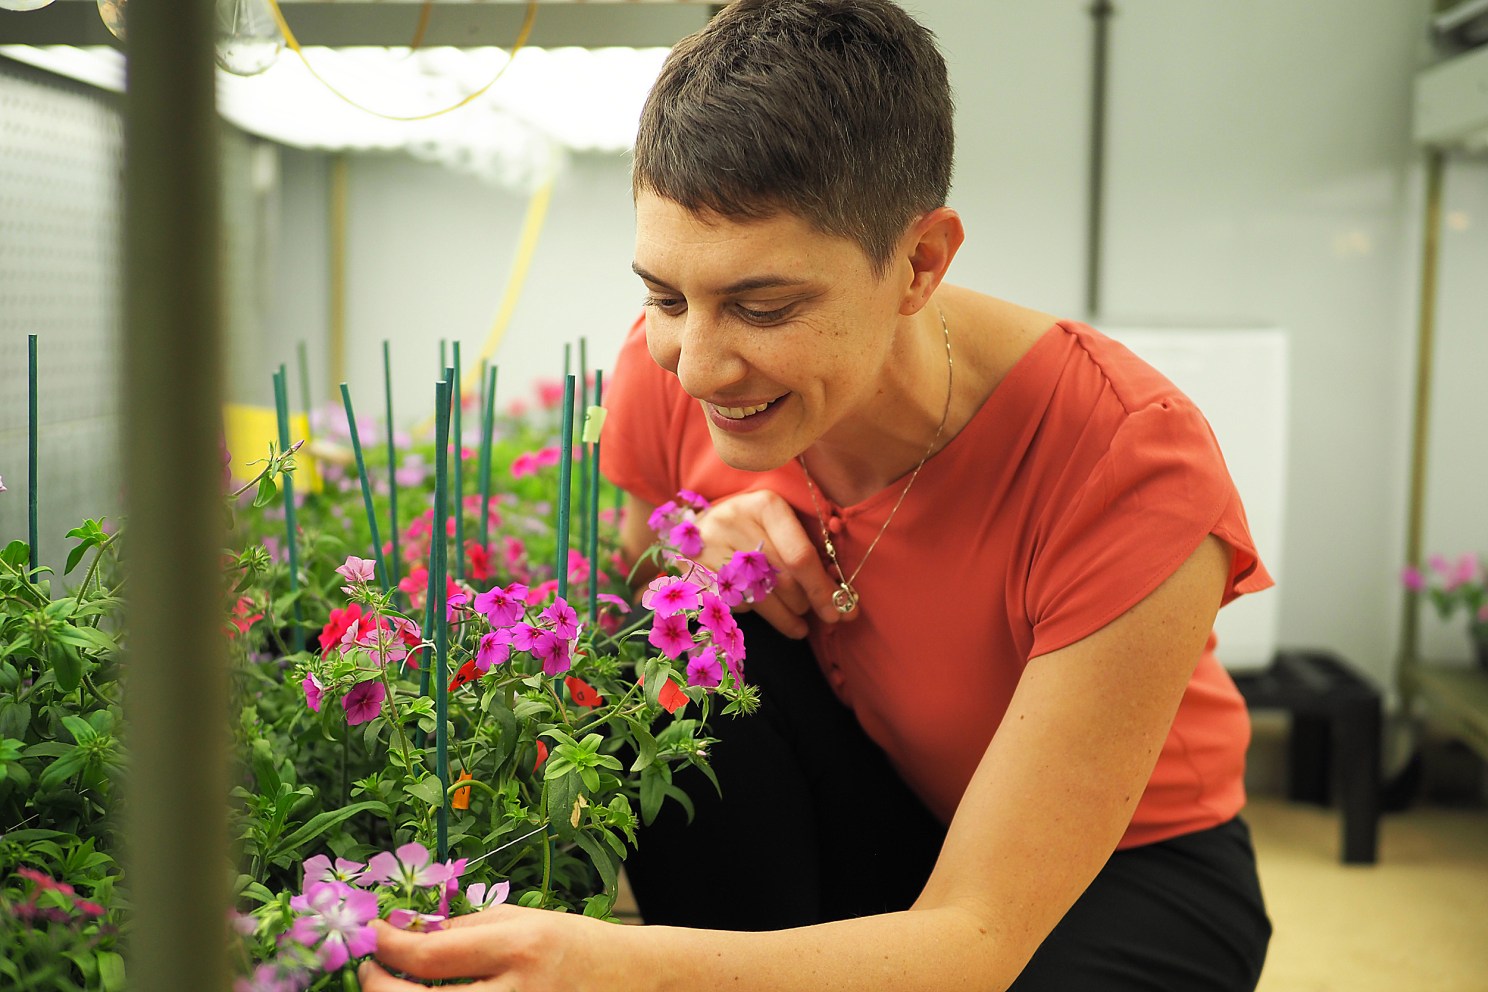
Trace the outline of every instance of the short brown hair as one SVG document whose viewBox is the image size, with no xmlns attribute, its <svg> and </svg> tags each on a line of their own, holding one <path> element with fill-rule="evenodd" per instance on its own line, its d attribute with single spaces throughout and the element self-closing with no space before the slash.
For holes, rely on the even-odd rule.
<svg viewBox="0 0 1488 992">
<path fill-rule="evenodd" d="M 651 192 L 697 212 L 710 212 L 732 218 L 760 218 L 784 211 L 796 214 L 824 232 L 855 240 L 882 273 L 905 226 L 916 216 L 944 204 L 949 191 L 954 148 L 953 105 L 945 64 L 931 33 L 890 0 L 734 0 L 698 32 L 680 41 L 667 59 L 643 109 L 635 147 L 633 193 Z"/>
</svg>

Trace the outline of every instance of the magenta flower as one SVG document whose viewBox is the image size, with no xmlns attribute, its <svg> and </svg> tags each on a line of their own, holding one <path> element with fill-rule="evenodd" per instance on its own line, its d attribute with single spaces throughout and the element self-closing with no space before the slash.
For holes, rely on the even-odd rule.
<svg viewBox="0 0 1488 992">
<path fill-rule="evenodd" d="M 1407 566 L 1402 569 L 1401 576 L 1402 584 L 1409 590 L 1415 592 L 1423 592 L 1428 586 L 1424 575 L 1421 570 L 1413 566 Z"/>
<path fill-rule="evenodd" d="M 303 878 L 305 886 L 317 882 L 333 882 L 352 883 L 362 876 L 365 867 L 363 863 L 337 858 L 333 866 L 329 857 L 325 855 L 316 855 L 303 862 Z"/>
<path fill-rule="evenodd" d="M 469 600 L 467 593 L 462 589 L 452 587 L 447 590 L 446 608 L 447 620 L 452 621 L 456 620 L 458 608 L 466 604 Z"/>
<path fill-rule="evenodd" d="M 485 616 L 492 627 L 504 627 L 516 623 L 522 619 L 525 607 L 525 600 L 528 590 L 527 586 L 516 581 L 504 588 L 494 587 L 486 592 L 477 594 L 474 601 L 474 609 Z"/>
<path fill-rule="evenodd" d="M 695 583 L 680 579 L 663 578 L 650 584 L 642 595 L 643 606 L 654 610 L 658 616 L 670 616 L 686 610 L 698 610 L 700 587 Z"/>
<path fill-rule="evenodd" d="M 697 492 L 687 489 L 680 489 L 677 494 L 678 502 L 696 512 L 701 513 L 709 508 L 710 502 Z"/>
<path fill-rule="evenodd" d="M 368 722 L 379 716 L 386 694 L 386 688 L 380 680 L 374 678 L 357 684 L 342 698 L 342 705 L 345 710 L 348 725 L 353 726 Z"/>
<path fill-rule="evenodd" d="M 395 852 L 380 852 L 372 857 L 363 880 L 364 884 L 386 883 L 396 885 L 406 890 L 410 890 L 416 887 L 430 887 L 442 885 L 451 877 L 451 864 L 432 862 L 432 856 L 426 847 L 416 842 L 410 842 L 397 848 Z"/>
<path fill-rule="evenodd" d="M 675 614 L 669 616 L 656 615 L 647 641 L 673 659 L 678 658 L 693 646 L 693 641 L 685 615 Z"/>
<path fill-rule="evenodd" d="M 695 522 L 689 519 L 685 519 L 671 528 L 668 534 L 668 541 L 677 551 L 682 556 L 692 558 L 702 553 L 703 543 L 700 532 Z"/>
<path fill-rule="evenodd" d="M 317 947 L 319 962 L 327 970 L 339 970 L 352 956 L 361 957 L 376 950 L 376 934 L 369 922 L 378 916 L 378 899 L 375 893 L 358 889 L 336 882 L 324 883 L 316 882 L 307 887 L 305 893 L 291 899 L 291 907 L 303 915 L 296 919 L 288 934 L 289 938 L 306 947 Z"/>
<path fill-rule="evenodd" d="M 258 965 L 251 976 L 235 979 L 232 992 L 302 992 L 309 985 L 310 976 L 302 970 L 281 962 L 268 962 Z"/>
<path fill-rule="evenodd" d="M 711 647 L 700 651 L 691 658 L 687 667 L 688 685 L 709 688 L 717 687 L 722 679 L 722 667 L 718 659 L 716 649 Z"/>
<path fill-rule="evenodd" d="M 477 670 L 484 676 L 495 666 L 503 663 L 509 659 L 513 633 L 508 627 L 486 633 L 480 640 L 474 660 Z"/>
<path fill-rule="evenodd" d="M 736 621 L 730 629 L 712 631 L 712 642 L 723 651 L 731 669 L 739 677 L 739 671 L 735 666 L 744 660 L 746 647 L 743 633 Z"/>
<path fill-rule="evenodd" d="M 725 564 L 716 575 L 716 591 L 719 598 L 730 608 L 740 605 L 744 603 L 749 589 L 749 583 L 740 570 L 734 567 L 731 562 Z"/>
<path fill-rule="evenodd" d="M 532 646 L 530 650 L 534 657 L 542 662 L 544 674 L 554 676 L 569 670 L 572 666 L 570 642 L 547 630 L 538 630 L 531 637 Z"/>
<path fill-rule="evenodd" d="M 314 673 L 307 673 L 301 684 L 305 694 L 308 708 L 315 712 L 320 712 L 324 688 Z"/>
<path fill-rule="evenodd" d="M 578 614 L 562 597 L 556 597 L 554 603 L 539 613 L 540 618 L 549 621 L 553 631 L 557 636 L 569 641 L 578 635 Z"/>
<path fill-rule="evenodd" d="M 622 597 L 613 594 L 605 593 L 599 593 L 596 598 L 598 602 L 614 607 L 618 613 L 628 613 L 631 608 L 630 603 Z"/>
<path fill-rule="evenodd" d="M 707 591 L 701 593 L 699 600 L 700 607 L 698 617 L 701 626 L 715 634 L 726 632 L 738 625 L 729 608 L 719 596 Z"/>
<path fill-rule="evenodd" d="M 667 501 L 654 509 L 648 519 L 648 527 L 659 535 L 669 530 L 680 518 L 678 504 L 674 501 Z"/>
</svg>

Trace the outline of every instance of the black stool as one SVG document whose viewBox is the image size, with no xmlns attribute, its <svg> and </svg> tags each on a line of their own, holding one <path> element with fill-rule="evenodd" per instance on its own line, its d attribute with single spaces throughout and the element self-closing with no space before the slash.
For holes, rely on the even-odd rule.
<svg viewBox="0 0 1488 992">
<path fill-rule="evenodd" d="M 1376 863 L 1380 804 L 1382 705 L 1380 690 L 1341 659 L 1327 651 L 1279 651 L 1270 667 L 1259 672 L 1231 672 L 1250 709 L 1286 710 L 1292 718 L 1288 744 L 1288 799 L 1328 805 L 1336 777 L 1342 813 L 1342 862 L 1356 864 Z"/>
</svg>

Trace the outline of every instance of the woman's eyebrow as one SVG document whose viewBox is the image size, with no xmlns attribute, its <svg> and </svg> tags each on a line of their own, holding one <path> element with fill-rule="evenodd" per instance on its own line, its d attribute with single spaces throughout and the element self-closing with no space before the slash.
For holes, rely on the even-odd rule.
<svg viewBox="0 0 1488 992">
<path fill-rule="evenodd" d="M 807 284 L 807 280 L 774 274 L 766 274 L 743 278 L 718 290 L 717 295 L 727 296 L 764 289 L 797 287 Z M 632 270 L 642 279 L 659 286 L 672 288 L 667 282 L 648 272 L 637 263 L 632 263 Z"/>
</svg>

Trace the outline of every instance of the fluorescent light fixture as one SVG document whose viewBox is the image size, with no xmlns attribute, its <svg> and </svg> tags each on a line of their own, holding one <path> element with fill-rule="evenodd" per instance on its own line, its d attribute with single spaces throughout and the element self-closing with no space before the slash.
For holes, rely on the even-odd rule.
<svg viewBox="0 0 1488 992">
<path fill-rule="evenodd" d="M 543 180 L 572 151 L 621 152 L 630 149 L 642 105 L 668 51 L 664 48 L 522 48 L 514 59 L 499 48 L 306 48 L 304 55 L 324 83 L 314 77 L 295 54 L 286 50 L 266 72 L 248 78 L 218 71 L 218 108 L 223 117 L 247 132 L 291 146 L 338 151 L 402 150 L 421 158 L 439 161 L 506 186 L 529 187 Z M 122 53 L 110 47 L 0 46 L 1 55 L 94 85 L 122 92 L 126 70 Z M 452 107 L 491 81 L 502 72 L 492 87 L 466 106 L 423 120 L 389 120 L 353 106 L 347 100 L 386 116 L 413 117 Z"/>
</svg>

